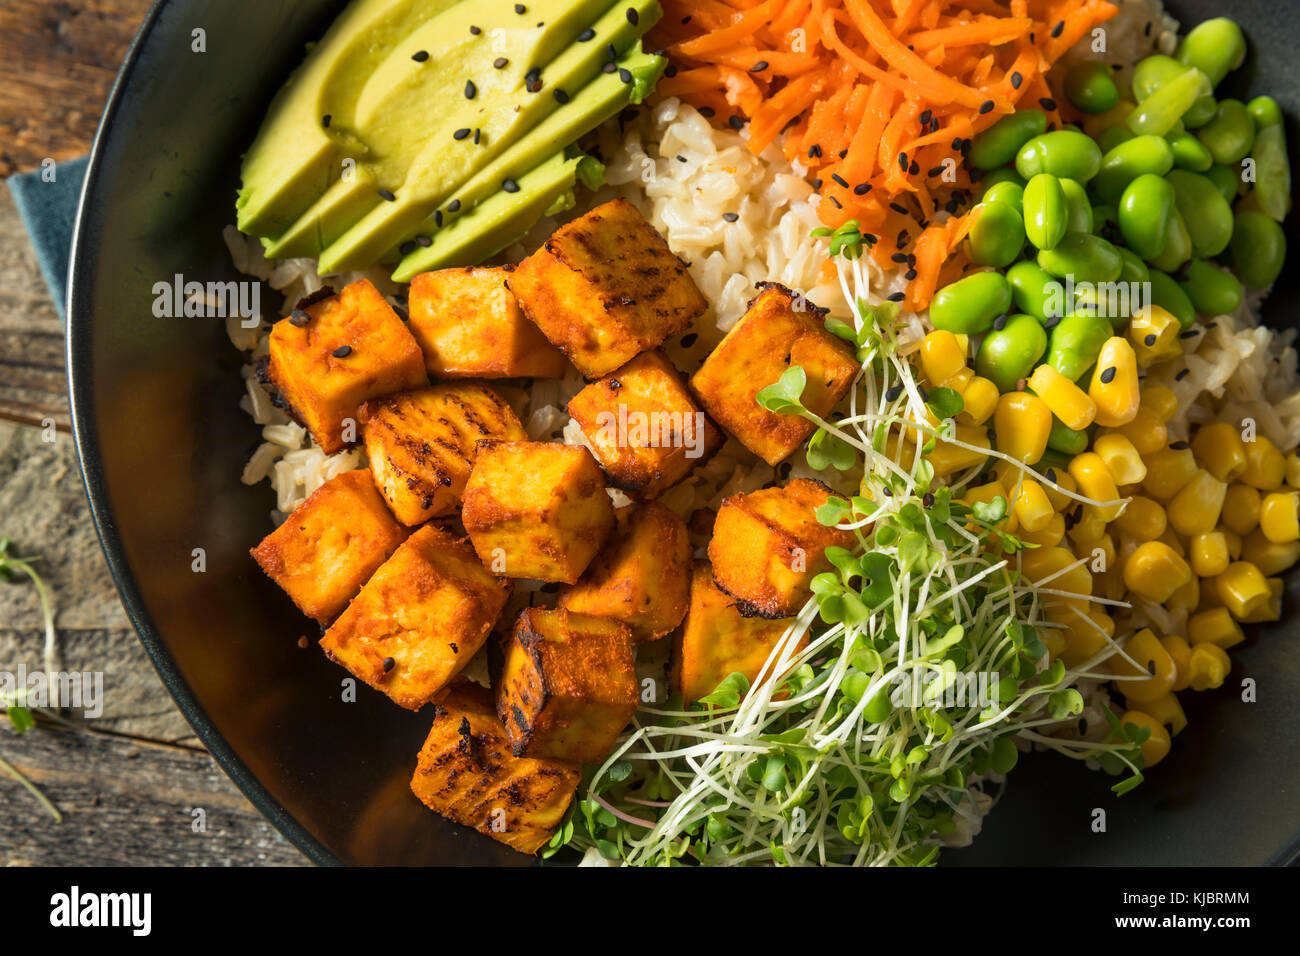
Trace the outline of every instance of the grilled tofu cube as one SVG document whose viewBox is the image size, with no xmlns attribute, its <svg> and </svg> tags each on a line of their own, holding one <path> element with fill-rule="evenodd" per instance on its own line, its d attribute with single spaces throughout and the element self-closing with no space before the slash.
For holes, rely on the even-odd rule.
<svg viewBox="0 0 1300 956">
<path fill-rule="evenodd" d="M 476 454 L 477 443 L 484 439 L 527 440 L 527 435 L 512 408 L 495 390 L 476 382 L 438 385 L 366 401 L 358 412 L 373 478 L 399 520 L 407 525 L 417 525 L 433 517 L 450 514 L 457 509 Z"/>
<path fill-rule="evenodd" d="M 637 708 L 638 688 L 631 635 L 627 627 L 617 622 L 558 609 L 529 608 L 523 611 L 506 646 L 496 699 L 498 715 L 507 729 L 515 755 L 548 758 L 578 763 L 598 764 L 606 757 Z"/>
<path fill-rule="evenodd" d="M 432 523 L 419 529 L 382 565 L 320 641 L 327 656 L 404 708 L 417 710 L 442 690 L 481 648 L 501 612 L 512 588 L 508 581 L 488 573 L 467 543 Z"/>
<path fill-rule="evenodd" d="M 685 703 L 689 704 L 712 693 L 721 681 L 734 672 L 742 673 L 753 684 L 771 653 L 794 620 L 793 618 L 769 619 L 743 616 L 737 608 L 735 599 L 716 587 L 713 570 L 707 561 L 697 561 L 693 569 L 689 608 L 683 626 L 673 639 L 671 678 L 674 689 L 681 692 Z M 808 639 L 806 630 L 796 645 L 796 650 L 806 645 Z"/>
<path fill-rule="evenodd" d="M 457 823 L 468 826 L 520 852 L 532 854 L 545 846 L 562 820 L 580 781 L 580 768 L 560 761 L 513 756 L 506 730 L 495 714 L 490 690 L 458 678 L 437 702 L 432 728 L 420 752 L 410 786 L 417 798 L 433 811 Z"/>
<path fill-rule="evenodd" d="M 568 404 L 568 413 L 577 422 L 615 487 L 651 499 L 687 475 L 694 466 L 711 455 L 725 442 L 725 435 L 698 407 L 673 365 L 657 350 L 641 354 L 617 370 L 581 390 Z"/>
<path fill-rule="evenodd" d="M 569 362 L 523 314 L 515 296 L 506 285 L 509 268 L 455 268 L 420 274 L 412 279 L 409 292 L 410 329 L 422 349 L 427 370 L 437 378 L 563 377 Z"/>
<path fill-rule="evenodd" d="M 692 550 L 687 529 L 683 521 L 664 505 L 653 501 L 618 512 L 619 524 L 606 547 L 596 557 L 581 580 L 561 595 L 558 605 L 573 612 L 609 618 L 627 624 L 636 642 L 649 641 L 666 635 L 680 624 L 687 608 Z"/>
<path fill-rule="evenodd" d="M 791 480 L 787 485 L 727 497 L 718 512 L 708 552 L 718 586 L 741 602 L 742 613 L 771 618 L 794 616 L 811 595 L 810 582 L 815 575 L 832 568 L 823 551 L 830 546 L 852 547 L 855 541 L 854 533 L 820 525 L 815 514 L 817 508 L 826 503 L 833 493 L 821 483 L 803 478 Z"/>
<path fill-rule="evenodd" d="M 683 264 L 669 249 L 665 241 L 631 203 L 616 199 L 561 227 L 507 279 L 526 314 L 587 378 L 597 378 L 621 366 L 640 352 L 656 347 L 704 313 L 708 305 Z"/>
<path fill-rule="evenodd" d="M 384 563 L 408 534 L 393 518 L 366 470 L 353 470 L 338 475 L 316 490 L 250 552 L 261 567 L 289 596 L 304 614 L 326 625 L 337 617 L 380 565 Z"/>
<path fill-rule="evenodd" d="M 576 583 L 615 525 L 614 513 L 599 466 L 585 447 L 551 443 L 486 441 L 478 445 L 478 453 L 463 495 L 462 521 L 482 561 L 496 574 L 553 582 Z"/>
<path fill-rule="evenodd" d="M 313 303 L 275 324 L 270 335 L 268 376 L 285 404 L 328 455 L 342 450 L 353 438 L 348 435 L 356 430 L 346 428 L 365 399 L 429 384 L 420 347 L 391 306 L 368 280 L 360 280 L 345 287 L 340 293 Z"/>
<path fill-rule="evenodd" d="M 775 466 L 794 451 L 814 432 L 814 424 L 799 416 L 776 414 L 757 405 L 756 395 L 761 389 L 778 381 L 788 367 L 802 366 L 808 379 L 801 401 L 806 408 L 825 419 L 848 390 L 860 367 L 849 344 L 824 329 L 824 311 L 797 297 L 790 290 L 775 284 L 765 284 L 747 311 L 723 339 L 691 379 L 692 390 L 711 417 L 769 465 Z"/>
</svg>

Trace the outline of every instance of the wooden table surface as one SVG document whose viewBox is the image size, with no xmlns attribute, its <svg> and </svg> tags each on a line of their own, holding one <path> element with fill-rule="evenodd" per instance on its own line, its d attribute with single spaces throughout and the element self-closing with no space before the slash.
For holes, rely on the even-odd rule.
<svg viewBox="0 0 1300 956">
<path fill-rule="evenodd" d="M 0 771 L 0 865 L 299 864 L 306 862 L 243 797 L 201 746 L 162 685 L 120 606 L 92 525 L 68 428 L 62 328 L 7 189 L 0 188 L 0 536 L 12 539 L 16 553 L 41 555 L 40 569 L 54 594 L 62 670 L 103 672 L 103 716 L 64 728 L 42 725 L 20 737 L 0 717 L 0 756 L 37 784 L 64 814 L 57 824 L 18 783 Z M 150 0 L 0 0 L 0 177 L 35 168 L 47 157 L 59 161 L 86 153 L 116 70 Z M 0 671 L 36 670 L 42 663 L 42 618 L 33 585 L 23 579 L 0 587 Z M 35 424 L 49 419 L 57 426 L 53 433 Z"/>
</svg>

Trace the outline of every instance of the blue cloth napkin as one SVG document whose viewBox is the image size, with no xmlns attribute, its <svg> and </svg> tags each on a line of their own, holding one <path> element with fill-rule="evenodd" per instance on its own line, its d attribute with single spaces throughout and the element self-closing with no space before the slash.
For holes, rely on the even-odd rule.
<svg viewBox="0 0 1300 956">
<path fill-rule="evenodd" d="M 61 316 L 66 317 L 67 278 L 74 221 L 88 162 L 87 156 L 58 163 L 48 171 L 40 169 L 12 176 L 7 181 L 54 302 Z M 54 180 L 48 181 L 52 172 Z"/>
</svg>

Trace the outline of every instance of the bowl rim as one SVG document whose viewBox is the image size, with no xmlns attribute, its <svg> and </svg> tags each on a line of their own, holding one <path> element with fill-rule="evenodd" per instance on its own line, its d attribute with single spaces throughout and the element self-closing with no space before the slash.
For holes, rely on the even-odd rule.
<svg viewBox="0 0 1300 956">
<path fill-rule="evenodd" d="M 173 0 L 155 0 L 133 39 L 115 79 L 94 138 L 74 220 L 67 281 L 65 355 L 72 435 L 94 526 L 122 604 L 161 681 L 213 759 L 259 812 L 300 851 L 318 865 L 343 865 L 341 861 L 280 804 L 229 745 L 178 670 L 150 616 L 126 559 L 108 496 L 94 407 L 92 327 L 93 317 L 93 292 L 99 248 L 104 234 L 102 218 L 92 199 L 106 165 L 106 143 L 113 134 L 114 120 L 130 97 L 131 80 L 152 32 L 166 9 L 179 5 Z"/>
</svg>

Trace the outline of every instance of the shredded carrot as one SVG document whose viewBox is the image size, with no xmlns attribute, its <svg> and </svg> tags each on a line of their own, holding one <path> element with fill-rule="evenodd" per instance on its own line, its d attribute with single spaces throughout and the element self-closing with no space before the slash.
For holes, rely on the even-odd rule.
<svg viewBox="0 0 1300 956">
<path fill-rule="evenodd" d="M 910 277 L 905 300 L 908 309 L 924 310 L 938 287 L 960 276 L 970 265 L 961 247 L 971 224 L 972 179 L 962 159 L 971 139 L 1017 108 L 1043 108 L 1050 123 L 1062 123 L 1045 75 L 1069 48 L 1119 11 L 1111 0 L 662 0 L 664 15 L 650 41 L 668 52 L 675 69 L 658 84 L 659 95 L 680 97 L 703 109 L 720 125 L 748 123 L 748 146 L 756 155 L 778 140 L 787 159 L 801 163 L 823 199 L 818 211 L 823 223 L 834 227 L 855 219 L 863 233 L 875 238 L 871 256 L 886 269 L 906 261 Z"/>
</svg>

